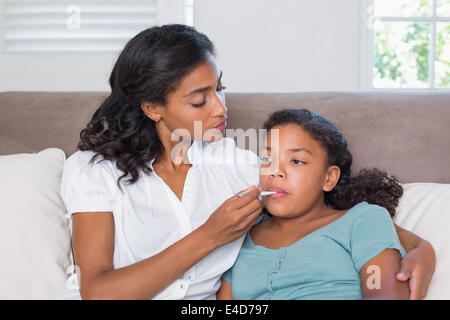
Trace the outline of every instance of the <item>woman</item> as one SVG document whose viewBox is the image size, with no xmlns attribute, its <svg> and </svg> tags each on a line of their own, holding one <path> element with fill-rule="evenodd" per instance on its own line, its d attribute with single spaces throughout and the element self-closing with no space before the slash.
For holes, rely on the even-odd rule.
<svg viewBox="0 0 450 320">
<path fill-rule="evenodd" d="M 61 194 L 72 222 L 72 235 L 75 263 L 79 268 L 80 290 L 72 292 L 86 299 L 214 299 L 220 284 L 220 276 L 233 265 L 246 234 L 263 210 L 258 196 L 259 170 L 257 155 L 236 147 L 233 140 L 219 136 L 226 126 L 227 117 L 220 71 L 215 61 L 213 44 L 206 36 L 187 26 L 179 25 L 166 25 L 145 30 L 129 41 L 117 60 L 110 77 L 111 94 L 94 114 L 92 119 L 80 135 L 79 150 L 66 160 L 62 179 Z M 404 282 L 411 277 L 412 295 L 423 296 L 434 270 L 434 251 L 427 242 L 403 230 L 398 235 L 409 253 L 403 260 Z M 201 124 L 201 136 L 179 149 L 179 138 L 198 136 L 196 124 Z M 239 192 L 246 192 L 241 198 L 234 195 Z M 211 159 L 213 164 L 205 162 L 201 159 Z"/>
</svg>

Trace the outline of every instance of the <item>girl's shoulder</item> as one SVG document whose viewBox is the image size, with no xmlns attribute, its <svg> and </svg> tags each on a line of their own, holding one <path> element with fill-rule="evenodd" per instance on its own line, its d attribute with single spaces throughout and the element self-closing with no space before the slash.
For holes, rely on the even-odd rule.
<svg viewBox="0 0 450 320">
<path fill-rule="evenodd" d="M 352 218 L 357 219 L 365 216 L 369 214 L 371 215 L 380 216 L 384 216 L 386 215 L 390 216 L 388 210 L 385 208 L 379 205 L 373 204 L 371 204 L 366 201 L 362 201 L 353 206 L 346 214 L 351 214 Z"/>
<path fill-rule="evenodd" d="M 349 212 L 352 211 L 351 222 L 351 238 L 364 238 L 371 234 L 378 235 L 381 239 L 387 231 L 392 236 L 396 234 L 394 223 L 387 209 L 378 205 L 361 202 L 352 208 Z"/>
</svg>

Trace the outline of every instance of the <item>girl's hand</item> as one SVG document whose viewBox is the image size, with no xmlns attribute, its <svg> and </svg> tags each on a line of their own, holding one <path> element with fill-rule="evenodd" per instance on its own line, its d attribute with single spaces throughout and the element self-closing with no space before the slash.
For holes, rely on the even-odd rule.
<svg viewBox="0 0 450 320">
<path fill-rule="evenodd" d="M 430 243 L 422 239 L 415 248 L 411 249 L 401 262 L 401 270 L 396 276 L 397 280 L 404 281 L 409 281 L 410 297 L 411 300 L 422 299 L 426 296 L 433 274 L 435 270 L 436 260 L 435 252 Z"/>
<path fill-rule="evenodd" d="M 261 191 L 254 185 L 249 188 L 240 192 L 245 192 L 245 195 L 238 197 L 236 195 L 226 200 L 217 210 L 213 212 L 209 218 L 201 227 L 206 234 L 208 239 L 213 242 L 215 247 L 219 247 L 227 243 L 234 241 L 249 231 L 262 211 L 262 203 L 258 197 Z"/>
</svg>

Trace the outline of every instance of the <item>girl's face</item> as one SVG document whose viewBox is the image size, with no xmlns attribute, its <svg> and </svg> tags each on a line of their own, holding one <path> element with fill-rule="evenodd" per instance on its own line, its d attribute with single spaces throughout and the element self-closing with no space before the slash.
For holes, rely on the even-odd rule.
<svg viewBox="0 0 450 320">
<path fill-rule="evenodd" d="M 274 216 L 289 218 L 296 217 L 310 210 L 319 203 L 323 203 L 323 191 L 331 191 L 338 179 L 340 172 L 338 166 L 327 166 L 327 153 L 323 147 L 298 125 L 289 124 L 275 127 L 268 132 L 265 147 L 262 151 L 261 158 L 262 162 L 260 174 L 260 189 L 270 191 L 275 191 L 279 193 L 269 196 L 263 197 L 263 202 L 268 211 Z M 271 142 L 272 136 L 278 128 L 279 140 Z"/>
<path fill-rule="evenodd" d="M 179 137 L 188 134 L 192 140 L 213 141 L 221 139 L 226 128 L 227 110 L 225 103 L 225 98 L 221 81 L 222 74 L 217 65 L 213 56 L 209 55 L 208 59 L 183 78 L 175 91 L 169 93 L 167 106 L 161 106 L 143 103 L 142 108 L 147 115 L 154 120 L 159 120 L 157 127 L 160 135 L 174 134 Z"/>
</svg>

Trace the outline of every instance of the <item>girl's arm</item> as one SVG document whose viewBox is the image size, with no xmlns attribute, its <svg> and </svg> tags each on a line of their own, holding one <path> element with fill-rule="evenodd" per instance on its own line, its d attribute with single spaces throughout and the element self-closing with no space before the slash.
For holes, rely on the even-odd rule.
<svg viewBox="0 0 450 320">
<path fill-rule="evenodd" d="M 234 300 L 233 296 L 232 295 L 232 284 L 222 278 L 221 281 L 221 286 L 217 293 L 216 294 L 216 299 L 219 300 Z"/>
<path fill-rule="evenodd" d="M 403 281 L 409 281 L 409 286 L 411 293 L 410 297 L 412 300 L 425 298 L 433 275 L 435 270 L 436 262 L 436 257 L 435 252 L 432 246 L 429 242 L 406 230 L 396 225 L 395 227 L 402 245 L 408 253 L 401 262 L 401 271 L 396 275 L 398 280 Z"/>
<path fill-rule="evenodd" d="M 408 283 L 397 280 L 396 275 L 399 272 L 401 263 L 401 254 L 395 249 L 387 249 L 382 252 L 367 262 L 360 270 L 360 274 L 361 284 L 364 300 L 372 299 L 377 300 L 384 300 L 409 299 L 410 294 L 409 293 Z"/>
</svg>

